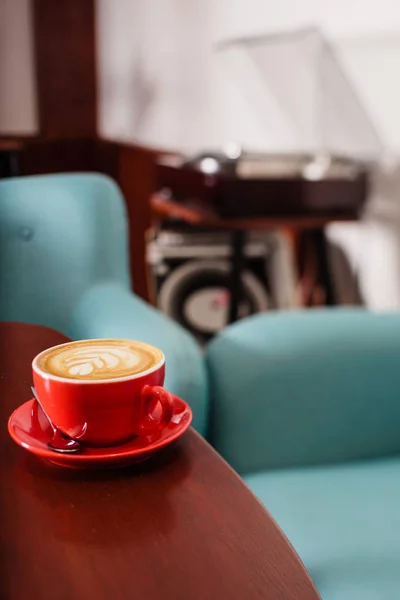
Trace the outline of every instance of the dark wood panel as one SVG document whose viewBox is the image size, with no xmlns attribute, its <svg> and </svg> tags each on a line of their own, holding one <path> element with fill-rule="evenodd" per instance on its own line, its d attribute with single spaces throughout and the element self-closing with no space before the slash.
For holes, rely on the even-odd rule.
<svg viewBox="0 0 400 600">
<path fill-rule="evenodd" d="M 146 148 L 142 146 L 104 140 L 96 140 L 94 147 L 94 163 L 97 170 L 114 178 L 120 186 L 126 202 L 129 220 L 130 236 L 129 246 L 130 250 L 131 271 L 135 292 L 147 301 L 152 301 L 146 262 L 146 233 L 152 225 L 152 214 L 149 200 L 156 190 L 156 180 L 155 163 L 160 154 L 168 154 L 162 150 Z"/>
<path fill-rule="evenodd" d="M 130 246 L 131 270 L 135 291 L 142 297 L 150 301 L 150 296 L 147 273 L 146 250 L 146 233 L 151 224 L 150 198 L 155 188 L 154 158 L 148 153 L 123 145 L 120 149 L 119 164 L 119 176 L 118 181 L 126 201 L 130 225 Z"/>
<path fill-rule="evenodd" d="M 67 0 L 63 1 L 45 0 L 32 0 L 38 102 L 40 135 L 46 137 L 74 137 L 95 135 L 97 120 L 95 38 L 95 11 L 94 0 Z"/>
<path fill-rule="evenodd" d="M 46 140 L 38 139 L 25 143 L 23 149 L 19 154 L 19 175 L 30 175 L 51 173 L 72 172 L 91 171 L 95 170 L 95 166 L 93 152 L 93 140 L 86 138 L 80 139 L 62 139 Z"/>
<path fill-rule="evenodd" d="M 305 569 L 292 548 L 268 513 L 234 472 L 201 437 L 191 430 L 179 441 L 150 462 L 132 468 L 94 472 L 60 469 L 43 463 L 14 444 L 7 434 L 6 424 L 10 412 L 30 397 L 31 361 L 35 354 L 51 345 L 63 342 L 66 338 L 51 330 L 31 325 L 4 323 L 0 325 L 0 534 L 0 596 L 2 600 L 24 600 L 28 598 L 68 600 L 128 600 L 143 598 L 150 600 L 295 600 L 315 600 L 319 597 Z"/>
<path fill-rule="evenodd" d="M 146 256 L 146 233 L 151 224 L 150 198 L 155 189 L 155 177 L 154 164 L 156 153 L 153 151 L 127 144 L 103 140 L 96 140 L 94 144 L 93 157 L 95 170 L 108 175 L 116 180 L 123 193 L 127 208 L 129 223 L 129 248 L 131 272 L 135 293 L 147 301 L 151 300 L 147 275 Z"/>
<path fill-rule="evenodd" d="M 234 218 L 229 219 L 220 217 L 212 208 L 199 202 L 193 201 L 189 204 L 165 198 L 158 193 L 152 195 L 150 202 L 151 209 L 155 218 L 163 219 L 180 220 L 199 227 L 206 227 L 225 230 L 240 230 L 249 231 L 275 229 L 292 229 L 298 231 L 322 228 L 332 222 L 341 221 L 346 222 L 356 219 L 348 214 L 340 214 L 308 215 L 301 216 L 297 215 L 286 215 L 278 216 L 274 215 L 266 217 Z"/>
</svg>

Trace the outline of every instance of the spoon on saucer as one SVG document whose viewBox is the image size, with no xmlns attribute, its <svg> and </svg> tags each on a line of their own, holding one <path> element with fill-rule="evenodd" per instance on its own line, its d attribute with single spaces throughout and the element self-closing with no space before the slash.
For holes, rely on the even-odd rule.
<svg viewBox="0 0 400 600">
<path fill-rule="evenodd" d="M 81 451 L 81 444 L 78 442 L 63 435 L 58 428 L 54 425 L 52 421 L 43 407 L 40 401 L 35 388 L 32 385 L 31 388 L 32 392 L 37 402 L 48 422 L 53 432 L 52 440 L 48 442 L 49 448 L 55 452 L 62 453 L 75 453 Z"/>
</svg>

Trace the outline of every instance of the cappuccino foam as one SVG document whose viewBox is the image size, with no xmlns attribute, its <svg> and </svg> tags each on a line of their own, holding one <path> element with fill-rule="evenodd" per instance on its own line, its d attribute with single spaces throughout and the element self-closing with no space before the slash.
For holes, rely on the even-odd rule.
<svg viewBox="0 0 400 600">
<path fill-rule="evenodd" d="M 162 352 L 156 348 L 147 344 L 135 341 L 106 339 L 107 340 L 86 340 L 68 343 L 57 347 L 51 348 L 40 355 L 37 361 L 37 366 L 44 372 L 64 378 L 82 380 L 106 380 L 134 375 L 144 372 L 160 363 L 163 357 Z"/>
</svg>

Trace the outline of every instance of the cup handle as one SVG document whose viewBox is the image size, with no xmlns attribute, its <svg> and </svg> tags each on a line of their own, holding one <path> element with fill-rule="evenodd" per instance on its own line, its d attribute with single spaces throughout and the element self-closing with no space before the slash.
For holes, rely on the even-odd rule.
<svg viewBox="0 0 400 600">
<path fill-rule="evenodd" d="M 142 402 L 141 405 L 141 416 L 138 427 L 138 435 L 149 435 L 157 431 L 161 431 L 170 421 L 173 415 L 174 404 L 171 394 L 166 390 L 159 386 L 155 386 L 145 385 L 142 390 L 141 395 Z M 156 419 L 151 415 L 158 401 L 161 406 L 161 415 L 159 419 Z"/>
</svg>

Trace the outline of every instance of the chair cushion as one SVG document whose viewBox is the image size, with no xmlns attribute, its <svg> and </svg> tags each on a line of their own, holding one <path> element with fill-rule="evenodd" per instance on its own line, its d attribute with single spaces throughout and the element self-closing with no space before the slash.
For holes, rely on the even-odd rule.
<svg viewBox="0 0 400 600">
<path fill-rule="evenodd" d="M 304 311 L 263 313 L 246 319 L 225 329 L 208 347 L 207 357 L 212 393 L 211 420 L 212 444 L 240 474 L 271 468 L 342 462 L 394 455 L 400 452 L 400 314 L 375 314 L 363 309 L 336 308 Z"/>
<path fill-rule="evenodd" d="M 246 476 L 245 481 L 268 509 L 286 534 L 304 562 L 324 600 L 392 600 L 400 598 L 400 457 L 325 467 L 313 467 L 264 472 Z"/>
</svg>

